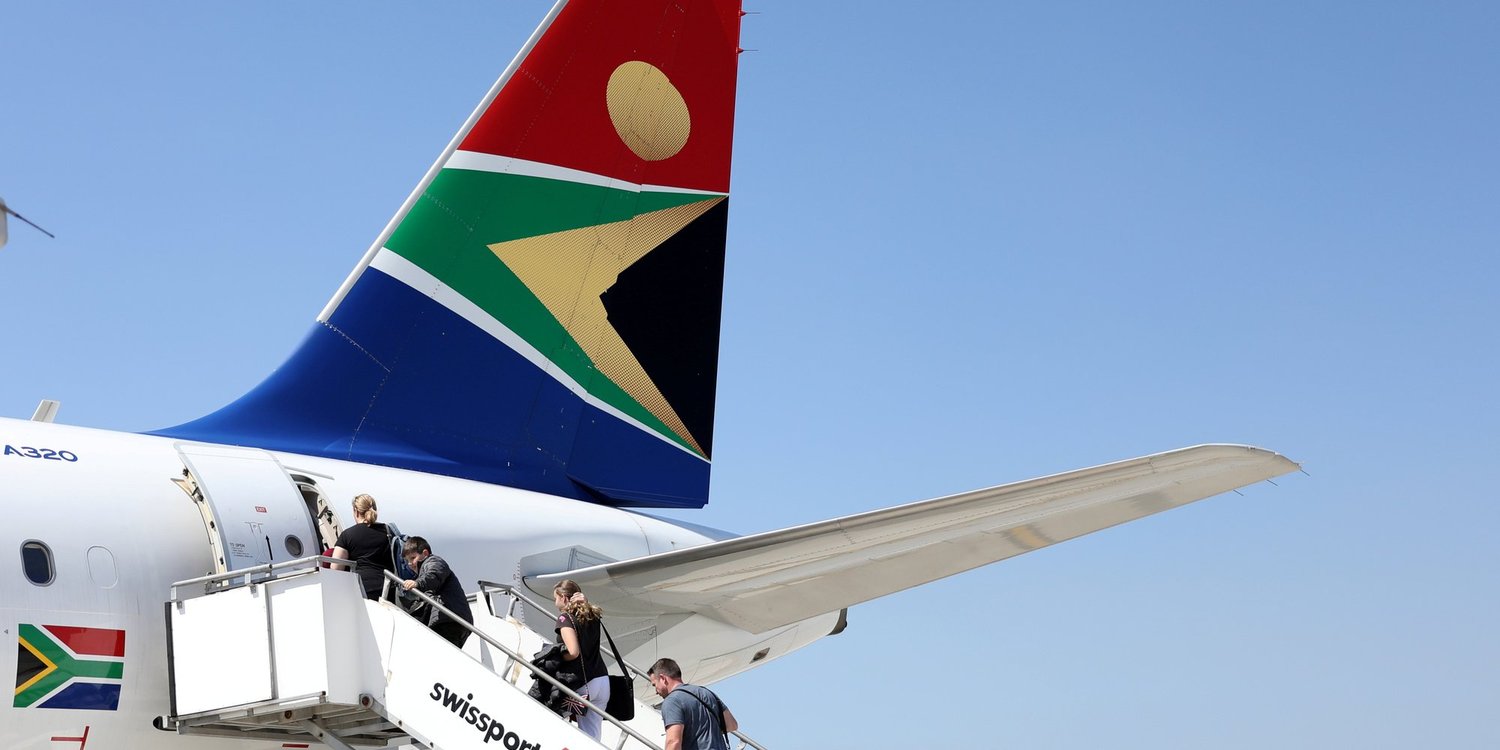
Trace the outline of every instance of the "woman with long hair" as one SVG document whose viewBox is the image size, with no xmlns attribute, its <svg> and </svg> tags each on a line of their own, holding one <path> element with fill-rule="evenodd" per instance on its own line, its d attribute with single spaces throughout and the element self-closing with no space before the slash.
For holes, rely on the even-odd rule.
<svg viewBox="0 0 1500 750">
<path fill-rule="evenodd" d="M 564 660 L 580 666 L 586 683 L 577 691 L 592 703 L 602 708 L 608 703 L 610 695 L 609 678 L 600 648 L 602 621 L 602 610 L 589 602 L 576 582 L 565 578 L 554 586 L 554 603 L 558 610 L 556 631 L 565 651 Z M 596 740 L 601 739 L 602 719 L 599 713 L 585 707 L 577 707 L 575 717 L 581 731 Z"/>
<path fill-rule="evenodd" d="M 374 498 L 366 493 L 353 498 L 353 510 L 356 523 L 342 532 L 335 543 L 332 554 L 333 558 L 353 561 L 355 570 L 360 576 L 367 598 L 372 600 L 379 599 L 384 583 L 383 571 L 394 571 L 394 561 L 391 554 L 390 539 L 385 525 L 377 522 L 378 514 Z M 342 570 L 348 566 L 334 566 Z"/>
</svg>

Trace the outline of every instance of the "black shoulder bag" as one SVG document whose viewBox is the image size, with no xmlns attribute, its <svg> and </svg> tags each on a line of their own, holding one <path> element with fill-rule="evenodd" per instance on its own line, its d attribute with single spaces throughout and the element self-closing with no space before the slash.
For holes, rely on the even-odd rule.
<svg viewBox="0 0 1500 750">
<path fill-rule="evenodd" d="M 624 674 L 620 676 L 608 674 L 610 689 L 609 699 L 605 708 L 607 714 L 621 721 L 629 721 L 635 717 L 635 702 L 633 688 L 633 679 L 625 662 L 601 618 L 600 623 L 601 629 L 610 645 L 617 663 Z"/>
</svg>

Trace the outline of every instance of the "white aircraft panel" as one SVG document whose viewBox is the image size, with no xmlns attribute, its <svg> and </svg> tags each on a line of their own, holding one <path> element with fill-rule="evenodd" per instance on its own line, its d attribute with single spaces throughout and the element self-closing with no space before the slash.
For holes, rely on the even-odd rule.
<svg viewBox="0 0 1500 750">
<path fill-rule="evenodd" d="M 180 444 L 178 449 L 212 513 L 213 532 L 219 535 L 224 571 L 232 571 L 273 562 L 280 562 L 320 553 L 310 515 L 300 493 L 275 458 L 261 450 L 201 444 Z"/>
</svg>

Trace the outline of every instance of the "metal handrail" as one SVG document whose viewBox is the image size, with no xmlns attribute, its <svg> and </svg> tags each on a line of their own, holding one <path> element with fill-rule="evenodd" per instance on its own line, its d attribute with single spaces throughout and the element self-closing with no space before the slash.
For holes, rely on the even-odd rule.
<svg viewBox="0 0 1500 750">
<path fill-rule="evenodd" d="M 278 579 L 277 573 L 290 568 L 296 569 L 296 575 L 314 573 L 333 565 L 352 569 L 354 561 L 318 555 L 189 579 L 171 584 L 171 603 L 181 603 L 177 589 L 202 583 L 204 591 L 191 598 L 249 585 L 257 585 Z M 663 750 L 663 748 L 608 714 L 603 708 L 593 703 L 556 679 L 535 667 L 530 661 L 466 621 L 428 594 L 414 588 L 409 591 L 493 647 L 498 649 L 538 678 L 548 682 L 619 728 L 623 737 L 627 735 L 654 750 Z M 383 577 L 381 598 L 388 601 L 392 583 L 399 584 L 404 580 L 390 571 L 382 570 Z M 218 587 L 211 587 L 213 583 L 230 582 L 240 578 L 246 579 L 241 584 Z M 266 574 L 265 578 L 251 579 L 258 574 Z M 503 672 L 509 672 L 510 666 L 508 662 Z"/>
<path fill-rule="evenodd" d="M 518 601 L 522 601 L 541 612 L 547 611 L 539 602 L 510 584 L 481 580 L 477 584 L 481 587 L 478 596 L 485 599 L 485 603 L 492 616 L 496 616 L 489 594 L 498 591 L 510 597 L 511 602 L 506 611 L 506 617 L 512 616 Z M 649 676 L 629 662 L 623 662 L 619 659 L 615 659 L 610 653 L 611 660 L 616 662 L 627 675 L 632 671 L 649 680 Z M 623 734 L 616 745 L 615 750 L 622 750 L 625 739 Z M 631 699 L 635 700 L 632 681 Z M 505 669 L 509 669 L 508 661 Z"/>
<path fill-rule="evenodd" d="M 277 572 L 290 568 L 297 568 L 300 575 L 317 570 L 319 565 L 326 566 L 333 564 L 352 565 L 352 561 L 321 555 L 312 556 L 209 575 L 177 582 L 171 584 L 170 602 L 182 601 L 178 596 L 178 588 L 202 583 L 204 590 L 191 598 L 247 585 L 255 585 L 278 579 Z M 210 584 L 218 582 L 229 582 L 242 577 L 246 579 L 243 584 L 210 588 Z M 251 580 L 250 577 L 261 573 L 266 574 L 265 578 Z M 305 565 L 307 570 L 301 570 Z"/>
<path fill-rule="evenodd" d="M 543 612 L 549 610 L 515 584 L 479 580 L 478 584 L 480 588 L 480 595 L 484 596 L 492 592 L 499 592 L 512 598 L 512 605 L 507 609 L 506 616 L 510 616 L 514 609 L 516 601 L 521 601 Z M 613 658 L 614 654 L 610 654 L 611 660 L 616 662 L 623 670 L 627 670 L 650 681 L 650 675 L 646 672 L 627 660 Z M 758 750 L 768 749 L 738 730 L 730 732 L 742 742 L 738 750 L 743 750 L 747 745 Z M 498 616 L 491 607 L 490 614 Z"/>
<path fill-rule="evenodd" d="M 547 608 L 512 584 L 480 580 L 478 584 L 482 596 L 492 592 L 498 592 L 512 598 L 513 602 L 506 614 L 508 616 L 514 611 L 514 600 L 522 601 L 540 611 L 547 612 Z M 620 663 L 621 668 L 629 671 L 640 677 L 645 678 L 649 681 L 650 677 L 647 672 L 627 660 L 622 663 L 611 653 L 606 655 L 613 661 Z M 600 653 L 604 653 L 602 647 Z M 491 613 L 495 614 L 492 608 Z"/>
<path fill-rule="evenodd" d="M 623 735 L 628 735 L 646 746 L 655 750 L 664 750 L 656 744 L 606 712 L 603 708 L 591 702 L 550 675 L 539 669 L 528 660 L 462 618 L 443 605 L 435 598 L 413 587 L 406 592 L 414 594 L 452 620 L 461 624 L 470 632 L 507 655 L 533 674 L 536 678 L 545 680 L 600 715 L 605 720 L 619 728 Z M 382 570 L 385 580 L 382 591 L 382 599 L 389 592 L 392 583 L 399 585 L 405 580 L 390 571 Z M 503 671 L 510 671 L 508 665 Z"/>
</svg>

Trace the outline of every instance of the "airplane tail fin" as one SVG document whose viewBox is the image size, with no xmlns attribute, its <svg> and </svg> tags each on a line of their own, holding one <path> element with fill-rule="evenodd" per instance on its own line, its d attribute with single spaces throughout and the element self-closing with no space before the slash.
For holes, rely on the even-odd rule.
<svg viewBox="0 0 1500 750">
<path fill-rule="evenodd" d="M 739 29 L 740 0 L 561 0 L 341 287 L 291 358 L 247 395 L 208 416 L 154 433 L 429 471 L 617 505 L 696 508 L 706 502 L 711 451 Z"/>
</svg>

